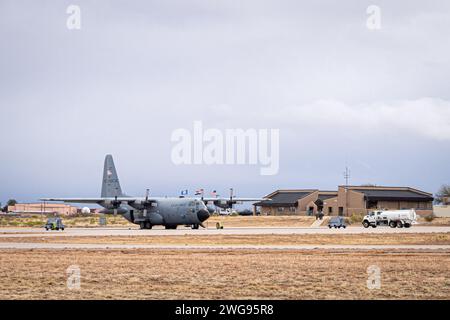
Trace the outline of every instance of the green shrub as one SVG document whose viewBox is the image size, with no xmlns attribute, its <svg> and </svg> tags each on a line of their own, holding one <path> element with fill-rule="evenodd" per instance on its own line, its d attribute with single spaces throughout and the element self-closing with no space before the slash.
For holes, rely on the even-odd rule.
<svg viewBox="0 0 450 320">
<path fill-rule="evenodd" d="M 364 216 L 362 213 L 360 214 L 352 214 L 349 218 L 349 223 L 352 224 L 358 223 L 362 223 Z"/>
<path fill-rule="evenodd" d="M 427 222 L 431 222 L 435 219 L 435 215 L 434 214 L 430 214 L 430 215 L 424 217 L 425 221 Z"/>
</svg>

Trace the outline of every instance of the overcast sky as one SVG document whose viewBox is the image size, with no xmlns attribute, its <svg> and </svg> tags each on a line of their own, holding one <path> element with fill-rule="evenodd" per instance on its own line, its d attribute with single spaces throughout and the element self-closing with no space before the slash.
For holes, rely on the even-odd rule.
<svg viewBox="0 0 450 320">
<path fill-rule="evenodd" d="M 223 196 L 232 185 L 239 196 L 261 196 L 280 188 L 310 188 L 333 189 L 344 183 L 343 172 L 347 163 L 351 171 L 350 184 L 371 183 L 381 185 L 410 186 L 434 193 L 441 184 L 450 182 L 450 1 L 445 1 L 296 1 L 230 0 L 98 1 L 0 1 L 0 103 L 1 119 L 0 202 L 15 198 L 20 201 L 32 201 L 45 196 L 99 196 L 104 154 L 113 153 L 123 190 L 132 195 L 143 195 L 147 187 L 153 195 L 178 195 L 181 189 L 216 189 Z M 178 128 L 192 129 L 194 120 L 201 120 L 205 128 L 280 129 L 280 169 L 277 175 L 261 176 L 258 165 L 174 165 L 171 160 L 171 133 Z M 73 3 L 81 8 L 81 30 L 68 30 L 66 8 Z M 367 29 L 367 7 L 373 4 L 381 8 L 381 30 Z"/>
</svg>

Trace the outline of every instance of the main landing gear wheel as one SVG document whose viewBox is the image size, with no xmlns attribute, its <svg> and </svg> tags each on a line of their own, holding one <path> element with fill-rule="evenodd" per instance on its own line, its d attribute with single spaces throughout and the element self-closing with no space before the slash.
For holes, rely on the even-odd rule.
<svg viewBox="0 0 450 320">
<path fill-rule="evenodd" d="M 197 224 L 193 224 L 192 226 L 191 224 L 191 229 L 199 229 L 199 225 Z"/>
<path fill-rule="evenodd" d="M 152 226 L 150 222 L 145 222 L 145 229 L 152 229 Z"/>
<path fill-rule="evenodd" d="M 177 229 L 177 225 L 167 225 L 166 224 L 165 229 Z"/>
</svg>

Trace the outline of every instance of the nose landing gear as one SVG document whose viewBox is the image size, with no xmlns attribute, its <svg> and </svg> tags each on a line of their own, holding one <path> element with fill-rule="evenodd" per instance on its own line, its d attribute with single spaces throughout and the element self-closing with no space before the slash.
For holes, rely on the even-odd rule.
<svg viewBox="0 0 450 320">
<path fill-rule="evenodd" d="M 140 223 L 140 229 L 152 229 L 152 226 L 150 222 L 148 221 L 143 221 L 141 222 Z"/>
</svg>

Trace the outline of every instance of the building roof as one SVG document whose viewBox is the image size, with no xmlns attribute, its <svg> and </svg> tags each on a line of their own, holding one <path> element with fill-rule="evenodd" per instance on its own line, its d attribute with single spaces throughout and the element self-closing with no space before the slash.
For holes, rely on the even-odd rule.
<svg viewBox="0 0 450 320">
<path fill-rule="evenodd" d="M 323 201 L 328 199 L 333 198 L 338 196 L 338 192 L 336 191 L 319 191 L 318 198 L 319 199 Z"/>
<path fill-rule="evenodd" d="M 260 206 L 271 206 L 280 207 L 284 206 L 286 207 L 293 206 L 297 206 L 297 201 L 302 198 L 318 190 L 278 190 L 265 197 L 272 199 L 270 200 L 264 200 L 253 205 Z"/>
<path fill-rule="evenodd" d="M 366 188 L 351 187 L 350 189 L 354 191 L 360 192 L 364 194 L 367 200 L 378 201 L 433 201 L 434 199 L 432 195 L 428 193 L 414 189 L 406 187 L 400 187 L 396 188 L 392 187 L 364 187 Z"/>
</svg>

